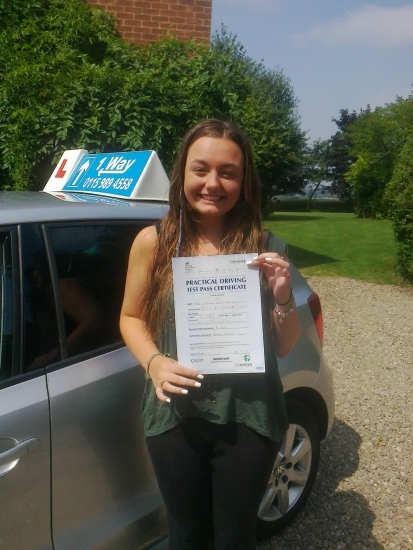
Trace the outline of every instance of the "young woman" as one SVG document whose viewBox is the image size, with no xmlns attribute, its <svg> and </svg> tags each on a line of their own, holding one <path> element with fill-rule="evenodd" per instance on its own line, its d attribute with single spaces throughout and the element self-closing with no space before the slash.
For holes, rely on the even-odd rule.
<svg viewBox="0 0 413 550">
<path fill-rule="evenodd" d="M 216 550 L 249 550 L 255 548 L 255 529 L 257 514 L 281 440 L 288 426 L 282 389 L 277 367 L 276 355 L 283 356 L 294 346 L 299 334 L 299 324 L 290 283 L 289 263 L 284 255 L 284 243 L 271 234 L 262 231 L 260 212 L 260 182 L 254 166 L 251 148 L 245 134 L 233 123 L 210 119 L 198 124 L 184 136 L 175 164 L 170 189 L 170 210 L 159 227 L 148 227 L 139 233 L 131 249 L 124 300 L 121 315 L 121 332 L 128 347 L 146 371 L 147 381 L 143 402 L 143 419 L 148 447 L 168 515 L 171 550 L 202 550 L 207 548 L 213 532 Z M 171 260 L 175 256 L 213 255 L 258 252 L 252 264 L 262 271 L 262 303 L 266 368 L 266 373 L 201 375 L 195 370 L 177 363 Z"/>
</svg>

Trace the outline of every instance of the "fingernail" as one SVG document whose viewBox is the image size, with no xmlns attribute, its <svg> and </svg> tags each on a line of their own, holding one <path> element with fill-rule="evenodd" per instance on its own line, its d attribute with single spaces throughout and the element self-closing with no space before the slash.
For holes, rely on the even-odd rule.
<svg viewBox="0 0 413 550">
<path fill-rule="evenodd" d="M 169 404 L 171 400 L 168 396 L 166 399 L 167 404 L 168 402 Z"/>
<path fill-rule="evenodd" d="M 184 394 L 188 394 L 188 390 L 186 389 L 181 389 L 181 393 Z"/>
<path fill-rule="evenodd" d="M 203 380 L 204 378 L 205 377 L 201 374 L 199 374 L 198 373 L 197 378 Z"/>
<path fill-rule="evenodd" d="M 270 257 L 266 257 L 265 259 L 264 257 L 265 261 L 271 261 L 274 259 Z"/>
<path fill-rule="evenodd" d="M 248 265 L 252 264 L 252 260 L 248 260 L 247 262 L 246 260 L 246 265 Z"/>
<path fill-rule="evenodd" d="M 254 256 L 252 260 L 257 260 L 258 258 L 258 256 L 255 256 L 255 258 Z"/>
<path fill-rule="evenodd" d="M 195 381 L 194 386 L 199 388 L 200 386 L 201 388 L 201 383 L 197 382 L 196 383 Z"/>
</svg>

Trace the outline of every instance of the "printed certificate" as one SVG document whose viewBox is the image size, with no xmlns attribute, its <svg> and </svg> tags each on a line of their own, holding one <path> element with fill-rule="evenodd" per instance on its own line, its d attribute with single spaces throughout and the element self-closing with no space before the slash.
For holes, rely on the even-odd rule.
<svg viewBox="0 0 413 550">
<path fill-rule="evenodd" d="M 257 255 L 253 253 L 245 254 L 187 257 L 174 258 L 172 262 L 178 361 L 181 365 L 195 368 L 202 373 L 259 373 L 265 370 L 259 274 L 258 268 L 248 268 L 246 262 Z"/>
</svg>

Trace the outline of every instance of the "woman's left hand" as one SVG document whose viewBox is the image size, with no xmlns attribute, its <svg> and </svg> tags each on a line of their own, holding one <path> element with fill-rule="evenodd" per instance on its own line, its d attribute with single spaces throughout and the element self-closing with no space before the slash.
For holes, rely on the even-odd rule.
<svg viewBox="0 0 413 550">
<path fill-rule="evenodd" d="M 289 270 L 290 264 L 285 258 L 274 252 L 264 252 L 247 263 L 248 266 L 253 267 L 258 267 L 263 272 L 277 302 L 282 303 L 286 302 L 289 298 L 291 291 L 291 275 Z"/>
</svg>

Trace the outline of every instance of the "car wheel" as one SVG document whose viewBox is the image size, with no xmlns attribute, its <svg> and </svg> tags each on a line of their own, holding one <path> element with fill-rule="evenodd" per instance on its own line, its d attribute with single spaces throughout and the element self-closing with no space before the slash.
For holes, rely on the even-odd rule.
<svg viewBox="0 0 413 550">
<path fill-rule="evenodd" d="M 267 488 L 259 509 L 257 531 L 258 538 L 267 538 L 275 534 L 285 527 L 298 513 L 306 501 L 312 489 L 318 469 L 320 450 L 320 438 L 317 424 L 310 410 L 300 402 L 292 400 L 287 400 L 287 409 L 289 421 L 289 428 L 283 440 L 271 474 Z"/>
</svg>

